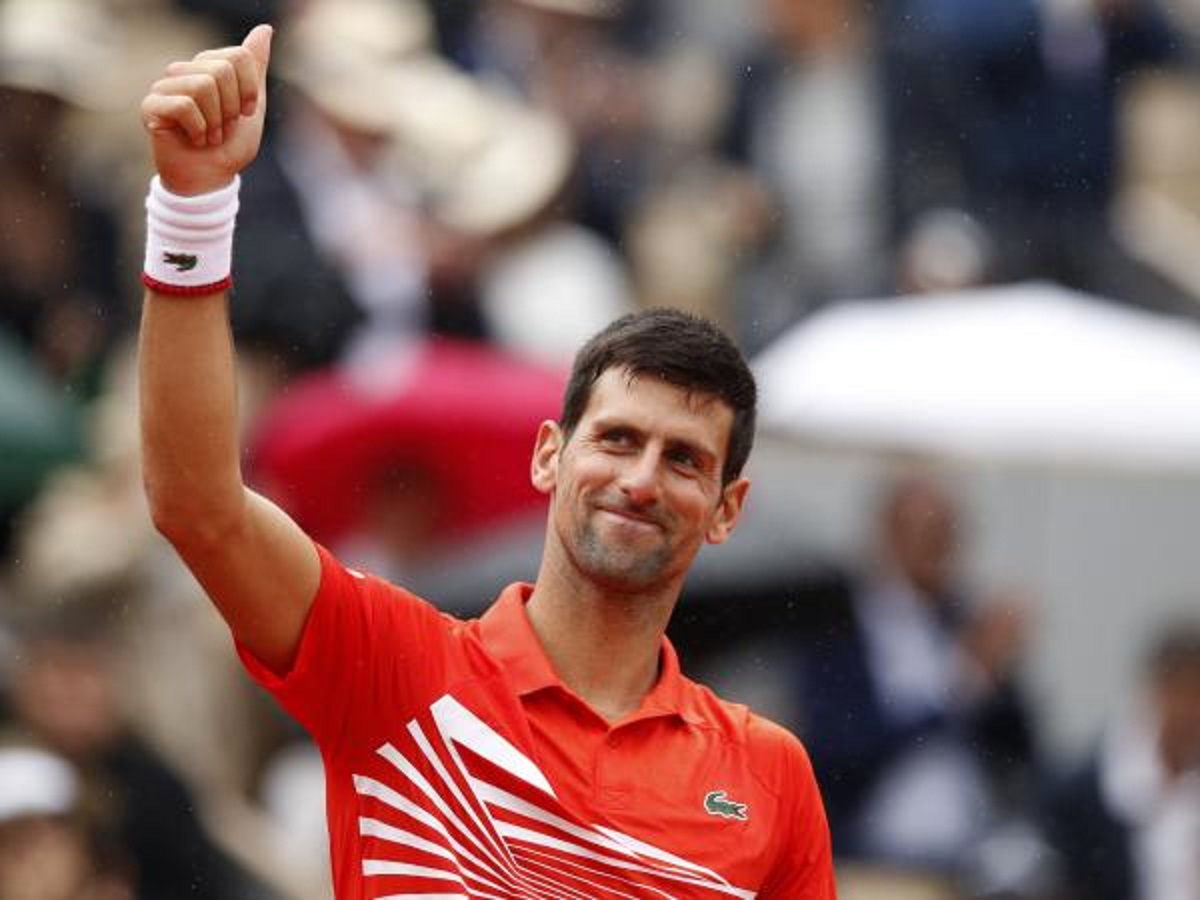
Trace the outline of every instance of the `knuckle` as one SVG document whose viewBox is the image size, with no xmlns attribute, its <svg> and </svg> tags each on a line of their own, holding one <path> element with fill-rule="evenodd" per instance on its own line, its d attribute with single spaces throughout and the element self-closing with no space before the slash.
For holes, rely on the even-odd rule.
<svg viewBox="0 0 1200 900">
<path fill-rule="evenodd" d="M 232 64 L 227 60 L 214 61 L 212 73 L 220 85 L 228 89 L 236 86 L 236 72 Z"/>
<path fill-rule="evenodd" d="M 225 48 L 206 49 L 195 55 L 194 60 L 199 61 L 206 61 L 223 54 L 227 54 L 232 48 L 225 47 Z"/>
<path fill-rule="evenodd" d="M 218 87 L 216 79 L 211 73 L 205 72 L 200 72 L 189 76 L 192 91 L 197 98 L 201 98 L 208 99 L 216 92 Z"/>
</svg>

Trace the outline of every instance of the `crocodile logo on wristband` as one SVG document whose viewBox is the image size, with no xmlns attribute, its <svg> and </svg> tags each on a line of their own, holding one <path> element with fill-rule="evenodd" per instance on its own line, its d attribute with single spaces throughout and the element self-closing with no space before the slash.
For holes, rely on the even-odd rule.
<svg viewBox="0 0 1200 900">
<path fill-rule="evenodd" d="M 174 267 L 179 272 L 188 272 L 193 270 L 197 266 L 198 260 L 196 256 L 192 254 L 182 253 L 173 253 L 168 251 L 163 254 L 163 263 Z"/>
</svg>

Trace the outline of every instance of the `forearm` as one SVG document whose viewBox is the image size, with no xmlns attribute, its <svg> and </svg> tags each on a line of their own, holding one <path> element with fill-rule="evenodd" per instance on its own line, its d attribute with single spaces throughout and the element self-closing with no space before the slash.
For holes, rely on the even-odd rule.
<svg viewBox="0 0 1200 900">
<path fill-rule="evenodd" d="M 313 543 L 283 510 L 244 487 L 241 477 L 234 349 L 228 317 L 230 272 L 240 176 L 258 153 L 266 107 L 266 80 L 272 29 L 260 24 L 239 45 L 203 51 L 188 61 L 171 62 L 142 102 L 143 122 L 149 135 L 158 178 L 152 181 L 147 202 L 147 244 L 143 282 L 147 287 L 140 332 L 139 377 L 144 481 L 155 526 L 168 538 L 247 650 L 280 675 L 291 665 L 320 580 L 320 564 Z"/>
<path fill-rule="evenodd" d="M 172 540 L 204 541 L 214 539 L 236 526 L 245 504 L 239 458 L 235 364 L 229 325 L 227 293 L 197 297 L 167 296 L 148 289 L 145 296 L 139 339 L 140 407 L 144 481 L 151 512 L 157 527 Z"/>
<path fill-rule="evenodd" d="M 234 358 L 227 307 L 233 231 L 238 205 L 238 177 L 258 153 L 266 105 L 265 88 L 271 28 L 259 25 L 240 46 L 203 51 L 188 61 L 171 62 L 142 102 L 142 118 L 150 139 L 156 177 L 147 198 L 147 252 L 143 280 L 149 289 L 144 301 L 139 350 L 140 411 L 144 478 L 152 515 L 158 528 L 180 548 L 182 542 L 201 551 L 214 540 L 241 526 L 247 505 L 239 464 Z"/>
</svg>

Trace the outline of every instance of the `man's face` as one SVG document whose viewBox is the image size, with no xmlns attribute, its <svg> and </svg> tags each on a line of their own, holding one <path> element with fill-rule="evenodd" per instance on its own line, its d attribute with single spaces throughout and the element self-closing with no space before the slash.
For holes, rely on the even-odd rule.
<svg viewBox="0 0 1200 900">
<path fill-rule="evenodd" d="M 574 571 L 612 591 L 637 592 L 669 587 L 681 580 L 703 542 L 722 543 L 733 529 L 749 483 L 743 478 L 722 487 L 721 476 L 734 412 L 718 398 L 689 392 L 663 381 L 645 376 L 629 380 L 624 370 L 608 370 L 594 383 L 587 407 L 568 441 L 555 423 L 542 424 L 532 470 L 536 487 L 552 495 L 549 540 L 558 543 Z"/>
<path fill-rule="evenodd" d="M 0 822 L 0 897 L 22 900 L 67 900 L 91 894 L 86 890 L 91 864 L 85 836 L 75 825 L 54 817 L 25 817 L 12 822 Z"/>
<path fill-rule="evenodd" d="M 1160 749 L 1165 763 L 1175 775 L 1188 771 L 1200 771 L 1200 665 L 1182 665 L 1176 670 L 1159 677 L 1156 687 L 1156 697 L 1161 724 Z"/>
<path fill-rule="evenodd" d="M 920 590 L 933 594 L 945 590 L 954 574 L 959 529 L 954 509 L 948 498 L 934 485 L 916 481 L 906 488 L 891 510 L 887 538 L 891 555 L 903 574 Z"/>
<path fill-rule="evenodd" d="M 118 699 L 106 658 L 98 647 L 66 640 L 46 639 L 33 643 L 15 681 L 14 704 L 20 716 L 33 732 L 58 752 L 72 759 L 80 759 L 103 751 L 119 732 L 121 725 Z"/>
</svg>

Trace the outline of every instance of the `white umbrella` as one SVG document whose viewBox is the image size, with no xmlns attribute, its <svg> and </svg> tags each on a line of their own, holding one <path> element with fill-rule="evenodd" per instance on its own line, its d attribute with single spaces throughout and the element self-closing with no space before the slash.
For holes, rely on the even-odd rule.
<svg viewBox="0 0 1200 900">
<path fill-rule="evenodd" d="M 765 428 L 824 443 L 1006 460 L 1200 468 L 1200 327 L 1191 322 L 1139 311 L 1040 282 L 939 296 L 844 303 L 815 314 L 774 341 L 753 363 L 760 385 L 760 417 Z"/>
</svg>

